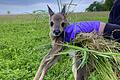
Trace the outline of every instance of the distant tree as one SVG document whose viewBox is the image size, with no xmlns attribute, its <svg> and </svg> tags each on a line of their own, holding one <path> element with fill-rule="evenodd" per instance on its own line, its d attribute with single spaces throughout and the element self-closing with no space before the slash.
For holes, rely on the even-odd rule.
<svg viewBox="0 0 120 80">
<path fill-rule="evenodd" d="M 34 15 L 36 12 L 37 11 L 33 11 Z"/>
<path fill-rule="evenodd" d="M 111 10 L 111 8 L 113 4 L 114 0 L 105 0 L 105 3 L 103 4 L 105 11 L 107 11 Z"/>
<path fill-rule="evenodd" d="M 115 0 L 105 0 L 105 2 L 104 3 L 96 1 L 95 1 L 85 10 L 88 11 L 109 11 L 111 8 L 113 4 L 113 1 Z"/>
<path fill-rule="evenodd" d="M 104 5 L 102 3 L 95 1 L 85 10 L 88 11 L 101 11 L 105 8 L 101 5 Z"/>
<path fill-rule="evenodd" d="M 10 14 L 10 11 L 7 11 L 7 14 Z"/>
<path fill-rule="evenodd" d="M 35 14 L 36 13 L 46 13 L 46 11 L 44 10 L 36 10 L 32 12 Z"/>
</svg>

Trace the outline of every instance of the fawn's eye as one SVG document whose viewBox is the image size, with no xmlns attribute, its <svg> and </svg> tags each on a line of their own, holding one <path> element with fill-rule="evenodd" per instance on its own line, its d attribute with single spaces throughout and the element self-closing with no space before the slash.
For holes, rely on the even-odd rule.
<svg viewBox="0 0 120 80">
<path fill-rule="evenodd" d="M 65 23 L 63 21 L 61 25 L 63 28 L 65 25 Z"/>
<path fill-rule="evenodd" d="M 50 22 L 50 23 L 51 28 L 54 24 L 53 22 Z"/>
</svg>

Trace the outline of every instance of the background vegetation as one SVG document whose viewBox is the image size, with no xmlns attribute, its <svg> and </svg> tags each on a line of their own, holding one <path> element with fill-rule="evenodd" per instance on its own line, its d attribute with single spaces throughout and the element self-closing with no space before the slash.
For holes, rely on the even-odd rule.
<svg viewBox="0 0 120 80">
<path fill-rule="evenodd" d="M 51 48 L 50 43 L 50 39 L 48 35 L 49 33 L 48 15 L 46 14 L 32 15 L 10 15 L 0 16 L 0 80 L 32 80 L 37 70 L 41 60 L 45 54 L 47 54 L 50 48 Z M 71 65 L 72 61 L 68 56 L 63 55 L 65 56 L 61 56 L 61 57 L 58 63 L 57 63 L 50 69 L 48 71 L 45 77 L 45 80 L 73 80 L 73 76 L 71 68 L 72 64 Z M 69 22 L 73 22 L 89 20 L 99 20 L 105 22 L 107 22 L 108 14 L 108 12 L 89 12 L 85 13 L 81 13 L 69 14 L 68 18 Z"/>
<path fill-rule="evenodd" d="M 88 11 L 110 11 L 113 4 L 115 0 L 104 0 L 101 2 L 95 1 L 85 10 Z"/>
</svg>

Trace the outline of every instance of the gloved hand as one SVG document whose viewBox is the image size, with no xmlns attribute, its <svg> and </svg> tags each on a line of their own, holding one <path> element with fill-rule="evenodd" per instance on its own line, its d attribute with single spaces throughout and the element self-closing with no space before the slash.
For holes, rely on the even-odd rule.
<svg viewBox="0 0 120 80">
<path fill-rule="evenodd" d="M 67 25 L 64 30 L 65 34 L 64 39 L 65 42 L 69 42 L 75 38 L 76 34 L 81 33 L 79 32 L 85 33 L 89 33 L 93 31 L 95 31 L 97 34 L 99 30 L 100 22 L 98 21 L 86 21 L 84 22 L 78 22 Z"/>
</svg>

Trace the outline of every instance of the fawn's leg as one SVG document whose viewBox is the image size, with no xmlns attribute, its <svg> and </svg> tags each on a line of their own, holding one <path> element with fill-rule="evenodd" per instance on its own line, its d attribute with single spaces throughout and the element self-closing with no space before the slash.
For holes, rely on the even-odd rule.
<svg viewBox="0 0 120 80">
<path fill-rule="evenodd" d="M 58 59 L 56 55 L 55 57 L 56 53 L 57 55 L 58 53 L 62 48 L 62 46 L 60 45 L 55 44 L 48 54 L 44 57 L 42 61 L 36 74 L 34 78 L 34 80 L 39 80 L 40 77 L 40 75 L 42 79 L 42 77 L 43 76 L 44 78 L 44 75 L 49 67 L 51 67 L 56 61 Z M 42 71 L 42 75 L 42 76 L 41 76 L 41 73 Z M 51 58 L 51 56 L 52 56 L 52 57 Z"/>
<path fill-rule="evenodd" d="M 79 66 L 81 62 L 80 60 L 80 56 L 78 55 L 77 54 L 75 51 L 71 51 L 73 52 L 69 54 L 71 55 L 72 53 L 72 58 L 73 62 L 72 71 L 74 76 L 74 80 L 84 80 L 85 78 L 86 72 L 85 74 L 86 70 L 86 66 L 82 66 L 84 67 L 78 69 Z"/>
</svg>

